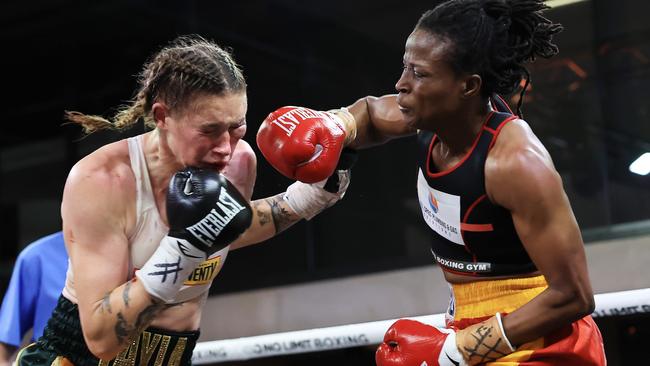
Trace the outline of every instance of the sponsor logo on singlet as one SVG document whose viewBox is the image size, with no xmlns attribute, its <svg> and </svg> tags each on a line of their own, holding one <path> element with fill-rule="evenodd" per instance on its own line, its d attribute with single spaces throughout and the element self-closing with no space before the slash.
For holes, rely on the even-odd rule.
<svg viewBox="0 0 650 366">
<path fill-rule="evenodd" d="M 430 206 L 434 213 L 438 213 L 438 203 L 433 193 L 434 192 L 429 192 L 429 202 Z"/>
<path fill-rule="evenodd" d="M 430 187 L 421 169 L 419 169 L 417 186 L 419 202 L 425 222 L 437 233 L 448 240 L 459 245 L 464 245 L 464 241 L 461 234 L 460 205 L 460 196 L 455 195 L 440 191 Z"/>
<path fill-rule="evenodd" d="M 191 286 L 201 285 L 210 283 L 216 276 L 220 270 L 221 256 L 217 256 L 207 260 L 203 262 L 196 268 L 190 274 L 187 279 L 184 283 L 184 285 Z"/>
</svg>

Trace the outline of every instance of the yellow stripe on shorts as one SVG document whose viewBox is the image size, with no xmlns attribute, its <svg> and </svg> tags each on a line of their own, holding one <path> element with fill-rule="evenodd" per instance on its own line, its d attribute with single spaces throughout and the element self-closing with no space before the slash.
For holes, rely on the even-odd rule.
<svg viewBox="0 0 650 366">
<path fill-rule="evenodd" d="M 491 316 L 498 312 L 510 313 L 525 304 L 538 295 L 548 287 L 547 283 L 542 275 L 538 276 L 522 278 L 491 280 L 479 281 L 463 284 L 453 284 L 451 285 L 455 302 L 455 307 L 454 320 Z"/>
</svg>

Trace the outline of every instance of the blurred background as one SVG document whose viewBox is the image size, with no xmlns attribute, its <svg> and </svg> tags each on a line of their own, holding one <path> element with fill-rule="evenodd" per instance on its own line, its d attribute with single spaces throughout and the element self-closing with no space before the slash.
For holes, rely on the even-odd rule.
<svg viewBox="0 0 650 366">
<path fill-rule="evenodd" d="M 109 1 L 37 0 L 28 2 L 6 0 L 0 13 L 0 39 L 3 49 L 0 64 L 4 93 L 0 132 L 0 288 L 4 292 L 17 254 L 27 243 L 61 228 L 59 208 L 67 172 L 79 159 L 105 143 L 144 131 L 139 125 L 125 135 L 103 132 L 83 138 L 77 126 L 63 124 L 63 112 L 70 109 L 109 117 L 133 96 L 137 74 L 146 58 L 177 36 L 195 33 L 231 48 L 237 61 L 242 65 L 249 87 L 248 133 L 245 138 L 258 152 L 258 179 L 253 198 L 260 198 L 282 192 L 290 183 L 263 160 L 253 141 L 261 121 L 271 111 L 283 105 L 301 105 L 323 110 L 350 104 L 361 96 L 391 94 L 401 71 L 404 42 L 421 13 L 435 6 L 438 1 L 349 1 L 247 0 L 224 2 L 197 0 L 177 1 L 115 0 Z M 420 214 L 416 193 L 415 139 L 407 138 L 361 152 L 346 199 L 310 222 L 303 222 L 266 243 L 230 253 L 227 264 L 212 285 L 210 305 L 216 313 L 202 328 L 206 340 L 438 312 L 443 311 L 448 296 L 429 250 L 430 233 Z M 584 235 L 595 292 L 650 287 L 650 272 L 645 265 L 650 259 L 650 176 L 631 173 L 629 164 L 650 149 L 650 25 L 647 20 L 650 2 L 643 0 L 586 0 L 578 1 L 549 1 L 548 17 L 566 28 L 556 39 L 561 54 L 550 60 L 539 60 L 531 66 L 532 82 L 523 107 L 525 117 L 552 155 Z M 633 345 L 649 341 L 647 315 L 633 315 L 599 323 L 605 329 L 610 364 L 626 364 Z M 342 357 L 351 360 L 368 358 L 346 350 Z M 514 105 L 517 95 L 507 96 Z"/>
</svg>

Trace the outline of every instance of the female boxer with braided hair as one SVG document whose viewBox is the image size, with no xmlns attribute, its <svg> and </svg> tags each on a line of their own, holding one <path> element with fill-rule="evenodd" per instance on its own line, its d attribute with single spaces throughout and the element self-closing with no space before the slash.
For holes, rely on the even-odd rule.
<svg viewBox="0 0 650 366">
<path fill-rule="evenodd" d="M 246 84 L 242 73 L 230 54 L 215 44 L 196 36 L 180 38 L 160 51 L 144 67 L 135 101 L 116 115 L 114 123 L 100 117 L 73 112 L 67 114 L 68 119 L 81 125 L 88 132 L 108 128 L 121 130 L 141 119 L 153 130 L 137 136 L 106 145 L 79 161 L 70 172 L 64 191 L 62 206 L 63 230 L 70 263 L 64 290 L 41 338 L 20 352 L 17 365 L 188 365 L 197 339 L 203 305 L 212 281 L 223 265 L 228 251 L 267 239 L 303 218 L 310 218 L 341 198 L 346 184 L 313 185 L 296 182 L 290 186 L 292 195 L 283 194 L 250 202 L 256 174 L 256 159 L 250 146 L 241 139 L 246 131 Z"/>
<path fill-rule="evenodd" d="M 397 95 L 363 98 L 340 113 L 356 124 L 356 133 L 351 129 L 350 146 L 358 148 L 382 143 L 396 137 L 417 134 L 419 149 L 417 190 L 423 216 L 432 232 L 432 251 L 452 290 L 447 329 L 440 329 L 409 320 L 400 320 L 389 329 L 376 355 L 378 366 L 404 366 L 477 364 L 504 365 L 605 365 L 600 332 L 589 315 L 595 307 L 581 235 L 558 174 L 547 151 L 521 116 L 521 97 L 516 116 L 496 94 L 512 94 L 523 79 L 531 79 L 524 64 L 538 57 L 550 57 L 559 52 L 551 38 L 563 29 L 541 15 L 546 7 L 541 0 L 450 0 L 423 14 L 406 42 L 402 74 L 396 85 Z"/>
</svg>

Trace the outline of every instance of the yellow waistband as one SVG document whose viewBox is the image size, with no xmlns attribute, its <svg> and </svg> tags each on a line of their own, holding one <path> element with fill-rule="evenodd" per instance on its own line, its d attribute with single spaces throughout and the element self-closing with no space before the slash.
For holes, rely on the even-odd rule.
<svg viewBox="0 0 650 366">
<path fill-rule="evenodd" d="M 455 303 L 454 310 L 454 319 L 459 320 L 467 318 L 476 318 L 494 315 L 497 312 L 502 312 L 509 313 L 522 306 L 547 288 L 547 283 L 542 275 L 538 276 L 522 278 L 479 281 L 463 284 L 452 284 L 451 287 Z"/>
</svg>

